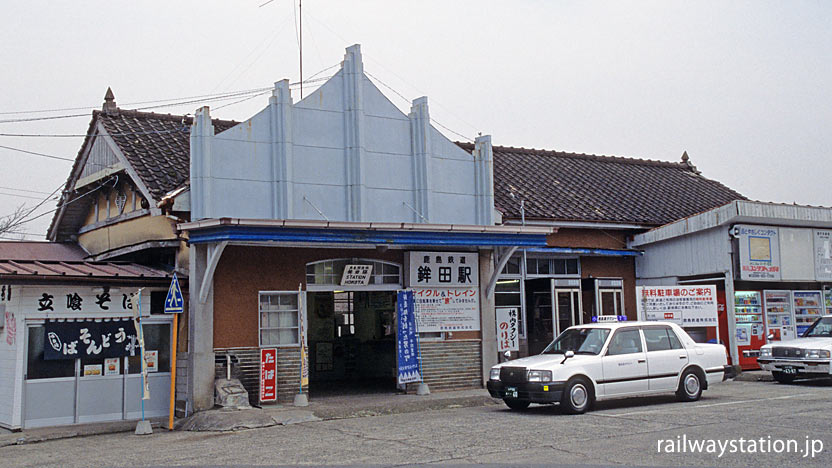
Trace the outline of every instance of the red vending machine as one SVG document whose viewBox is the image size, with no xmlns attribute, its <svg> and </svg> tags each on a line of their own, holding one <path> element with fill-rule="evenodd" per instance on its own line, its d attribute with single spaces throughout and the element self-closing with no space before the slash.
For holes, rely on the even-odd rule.
<svg viewBox="0 0 832 468">
<path fill-rule="evenodd" d="M 737 353 L 739 357 L 739 364 L 743 370 L 760 369 L 757 360 L 761 347 L 766 344 L 763 305 L 760 291 L 735 291 L 735 300 L 736 338 Z"/>
</svg>

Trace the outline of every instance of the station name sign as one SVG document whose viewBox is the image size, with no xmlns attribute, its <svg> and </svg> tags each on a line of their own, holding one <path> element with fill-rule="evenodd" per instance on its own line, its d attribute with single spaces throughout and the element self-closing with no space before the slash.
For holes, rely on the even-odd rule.
<svg viewBox="0 0 832 468">
<path fill-rule="evenodd" d="M 479 275 L 478 270 L 478 252 L 408 252 L 409 264 L 409 284 L 413 287 L 465 287 L 478 286 Z"/>
</svg>

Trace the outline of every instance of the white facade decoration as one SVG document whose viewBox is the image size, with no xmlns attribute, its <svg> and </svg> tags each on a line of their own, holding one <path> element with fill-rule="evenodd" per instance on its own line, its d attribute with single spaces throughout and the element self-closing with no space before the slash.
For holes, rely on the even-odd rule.
<svg viewBox="0 0 832 468">
<path fill-rule="evenodd" d="M 298 103 L 292 103 L 288 80 L 277 82 L 268 106 L 250 119 L 215 136 L 207 106 L 198 110 L 191 130 L 191 196 L 193 220 L 226 217 L 265 219 L 290 219 L 492 225 L 494 213 L 492 149 L 489 136 L 478 137 L 473 155 L 463 150 L 431 126 L 426 97 L 415 99 L 408 116 L 398 110 L 365 75 L 359 45 L 348 47 L 341 69 L 323 85 Z"/>
</svg>

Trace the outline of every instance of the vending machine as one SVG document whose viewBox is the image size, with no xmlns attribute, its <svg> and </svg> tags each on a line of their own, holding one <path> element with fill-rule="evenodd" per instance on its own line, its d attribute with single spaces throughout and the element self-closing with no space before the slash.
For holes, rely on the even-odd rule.
<svg viewBox="0 0 832 468">
<path fill-rule="evenodd" d="M 785 290 L 776 291 L 767 289 L 764 293 L 764 300 L 766 323 L 766 337 L 768 342 L 776 341 L 789 340 L 796 338 L 795 322 L 793 313 L 791 291 Z"/>
<path fill-rule="evenodd" d="M 765 329 L 763 305 L 760 291 L 735 291 L 736 342 L 739 364 L 743 370 L 760 369 L 757 360 L 761 348 L 765 343 Z"/>
<path fill-rule="evenodd" d="M 832 314 L 832 289 L 827 289 L 825 290 L 824 291 L 824 299 L 826 311 L 826 314 Z"/>
<path fill-rule="evenodd" d="M 821 291 L 793 291 L 793 298 L 795 321 L 797 335 L 801 336 L 817 318 L 823 315 L 824 311 Z"/>
</svg>

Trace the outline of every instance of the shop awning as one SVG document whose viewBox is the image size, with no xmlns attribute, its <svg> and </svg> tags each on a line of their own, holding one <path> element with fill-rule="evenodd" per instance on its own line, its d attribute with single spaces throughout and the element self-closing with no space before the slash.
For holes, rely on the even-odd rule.
<svg viewBox="0 0 832 468">
<path fill-rule="evenodd" d="M 541 248 L 530 248 L 524 249 L 530 253 L 543 253 L 567 255 L 598 256 L 629 257 L 635 257 L 643 255 L 643 251 L 633 250 L 609 249 L 575 248 L 555 247 L 547 247 Z"/>
<path fill-rule="evenodd" d="M 554 231 L 552 227 L 529 226 L 495 226 L 395 223 L 386 223 L 286 220 L 255 220 L 220 218 L 180 224 L 178 229 L 189 232 L 189 243 L 197 244 L 228 242 L 233 243 L 300 243 L 423 246 L 451 246 L 484 247 L 499 246 L 542 247 L 546 245 L 546 236 Z"/>
</svg>

